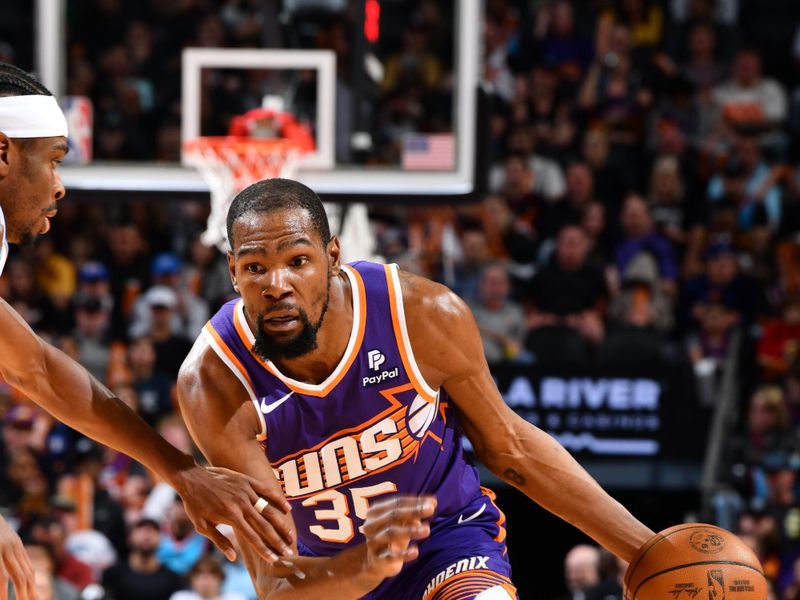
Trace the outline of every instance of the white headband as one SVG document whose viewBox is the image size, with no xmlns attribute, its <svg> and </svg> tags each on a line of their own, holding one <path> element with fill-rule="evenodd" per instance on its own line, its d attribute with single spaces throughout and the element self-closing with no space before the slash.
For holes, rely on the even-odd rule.
<svg viewBox="0 0 800 600">
<path fill-rule="evenodd" d="M 10 138 L 37 138 L 61 136 L 68 136 L 68 130 L 67 121 L 55 97 L 43 95 L 27 95 L 23 96 L 16 96 L 0 97 L 0 131 Z"/>
</svg>

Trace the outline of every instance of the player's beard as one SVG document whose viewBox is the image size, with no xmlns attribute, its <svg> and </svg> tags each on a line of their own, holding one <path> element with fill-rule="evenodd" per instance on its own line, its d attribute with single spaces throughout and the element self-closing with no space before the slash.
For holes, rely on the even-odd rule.
<svg viewBox="0 0 800 600">
<path fill-rule="evenodd" d="M 307 354 L 317 348 L 317 333 L 322 324 L 328 308 L 330 297 L 330 277 L 329 275 L 320 317 L 316 323 L 311 322 L 305 310 L 298 308 L 298 320 L 303 324 L 300 332 L 292 338 L 287 340 L 279 340 L 264 331 L 265 312 L 263 310 L 257 317 L 257 329 L 252 351 L 263 359 L 273 361 L 297 358 Z M 271 307 L 271 311 L 292 307 L 283 307 L 279 305 Z"/>
</svg>

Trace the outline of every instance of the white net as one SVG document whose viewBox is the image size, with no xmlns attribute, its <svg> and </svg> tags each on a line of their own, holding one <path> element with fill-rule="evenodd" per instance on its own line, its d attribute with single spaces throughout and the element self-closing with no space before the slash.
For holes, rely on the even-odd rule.
<svg viewBox="0 0 800 600">
<path fill-rule="evenodd" d="M 248 139 L 217 137 L 201 137 L 186 143 L 184 147 L 184 156 L 188 164 L 196 168 L 209 186 L 211 198 L 211 208 L 206 230 L 201 238 L 204 244 L 217 246 L 223 253 L 229 249 L 226 230 L 226 219 L 228 210 L 235 195 L 250 184 L 263 179 L 278 177 L 294 178 L 303 152 L 289 140 L 283 139 L 268 140 L 264 139 Z"/>
</svg>

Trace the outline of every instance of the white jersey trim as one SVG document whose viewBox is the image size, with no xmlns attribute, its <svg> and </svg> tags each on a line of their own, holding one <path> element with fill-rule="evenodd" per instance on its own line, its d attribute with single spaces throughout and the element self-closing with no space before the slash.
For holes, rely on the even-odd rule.
<svg viewBox="0 0 800 600">
<path fill-rule="evenodd" d="M 423 377 L 416 361 L 408 333 L 404 308 L 401 285 L 399 278 L 399 268 L 397 264 L 390 264 L 389 267 L 393 283 L 398 322 L 401 335 L 401 339 L 397 341 L 403 345 L 408 358 L 409 364 L 414 376 L 419 383 L 425 393 L 435 399 L 438 395 L 438 391 L 431 387 Z"/>
<path fill-rule="evenodd" d="M 352 293 L 353 311 L 353 322 L 349 340 L 344 353 L 336 367 L 326 379 L 319 384 L 312 384 L 294 379 L 282 373 L 272 361 L 264 361 L 271 373 L 277 377 L 291 388 L 301 393 L 308 392 L 320 395 L 343 375 L 343 371 L 351 362 L 351 355 L 358 350 L 357 345 L 361 323 L 364 318 L 365 307 L 362 306 L 359 291 L 359 283 L 351 271 L 351 267 L 343 264 L 342 269 L 349 279 Z M 235 307 L 247 341 L 252 346 L 255 342 L 255 337 L 244 314 L 244 304 L 241 299 Z"/>
<path fill-rule="evenodd" d="M 2 236 L 2 244 L 0 247 L 0 275 L 2 275 L 9 253 L 9 249 L 6 232 L 6 222 L 1 206 L 0 208 L 0 233 Z"/>
<path fill-rule="evenodd" d="M 481 592 L 476 596 L 474 600 L 514 600 L 507 590 L 498 585 Z"/>
<path fill-rule="evenodd" d="M 260 434 L 256 437 L 260 441 L 265 440 L 267 437 L 265 418 L 260 409 L 260 406 L 254 390 L 245 376 L 232 362 L 210 333 L 204 327 L 201 334 L 217 355 L 241 383 L 248 394 L 258 416 L 261 427 Z"/>
</svg>

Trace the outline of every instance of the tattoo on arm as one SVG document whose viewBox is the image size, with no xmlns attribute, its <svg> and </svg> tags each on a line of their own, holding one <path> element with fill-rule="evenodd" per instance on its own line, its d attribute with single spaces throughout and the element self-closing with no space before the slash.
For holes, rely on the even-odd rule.
<svg viewBox="0 0 800 600">
<path fill-rule="evenodd" d="M 525 482 L 525 478 L 518 472 L 512 468 L 507 468 L 504 472 L 504 476 L 510 481 L 518 485 L 523 485 Z"/>
</svg>

